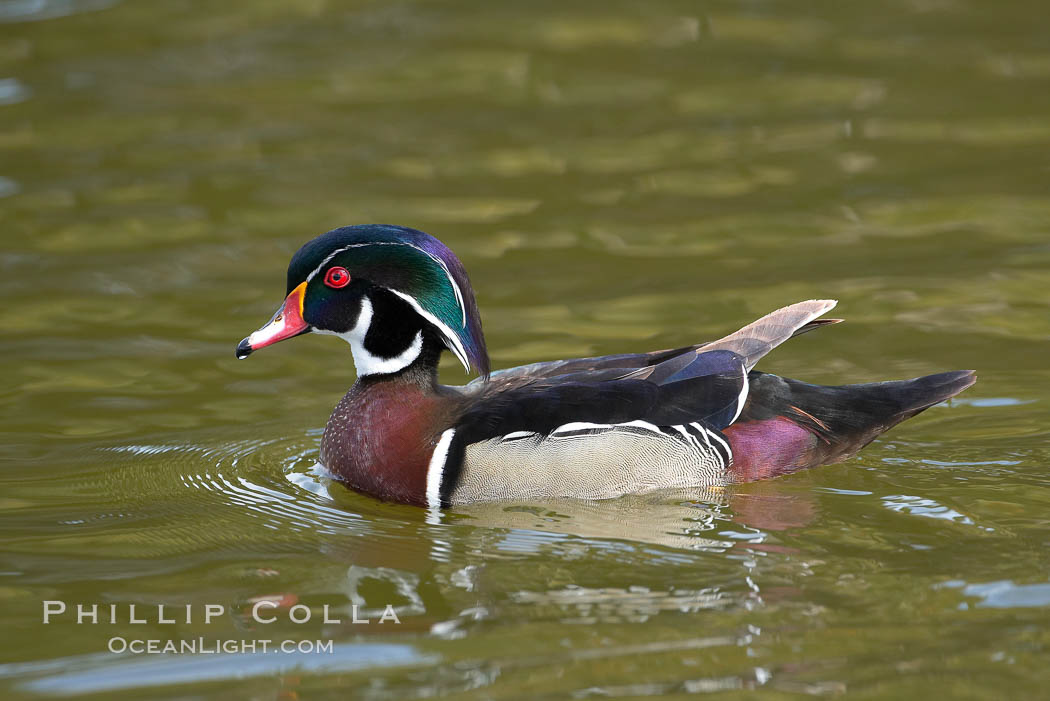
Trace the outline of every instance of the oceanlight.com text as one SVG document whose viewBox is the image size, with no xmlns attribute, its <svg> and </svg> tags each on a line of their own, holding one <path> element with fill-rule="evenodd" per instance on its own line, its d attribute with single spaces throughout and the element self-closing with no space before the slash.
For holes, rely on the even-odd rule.
<svg viewBox="0 0 1050 701">
<path fill-rule="evenodd" d="M 119 654 L 242 654 L 249 653 L 320 654 L 334 654 L 334 645 L 332 640 L 286 640 L 276 641 L 268 639 L 250 640 L 227 639 L 220 640 L 200 638 L 176 640 L 142 639 L 130 639 L 118 636 L 110 639 L 107 645 L 109 652 Z"/>
</svg>

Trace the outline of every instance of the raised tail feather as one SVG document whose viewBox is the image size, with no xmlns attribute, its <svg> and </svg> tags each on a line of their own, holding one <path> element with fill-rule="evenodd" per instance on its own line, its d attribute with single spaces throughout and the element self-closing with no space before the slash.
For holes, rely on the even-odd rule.
<svg viewBox="0 0 1050 701">
<path fill-rule="evenodd" d="M 820 462 L 831 462 L 848 458 L 881 434 L 903 421 L 958 394 L 976 382 L 975 371 L 965 370 L 940 373 L 908 380 L 837 386 L 819 386 L 785 378 L 775 378 L 783 387 L 777 387 L 774 393 L 782 403 L 781 412 L 817 435 Z M 776 377 L 761 374 L 759 379 Z"/>
<path fill-rule="evenodd" d="M 750 371 L 763 356 L 788 339 L 822 326 L 840 322 L 840 319 L 816 320 L 836 306 L 837 300 L 809 300 L 787 306 L 772 312 L 731 334 L 701 347 L 703 352 L 718 350 L 729 350 L 743 356 L 746 368 Z"/>
</svg>

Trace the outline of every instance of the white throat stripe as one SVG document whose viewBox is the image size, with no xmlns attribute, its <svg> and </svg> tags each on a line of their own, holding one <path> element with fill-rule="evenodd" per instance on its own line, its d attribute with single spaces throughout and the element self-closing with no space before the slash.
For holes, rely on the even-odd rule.
<svg viewBox="0 0 1050 701">
<path fill-rule="evenodd" d="M 357 322 L 353 328 L 343 334 L 316 328 L 317 333 L 334 335 L 344 339 L 350 346 L 355 366 L 358 376 L 395 373 L 407 367 L 419 357 L 423 344 L 422 331 L 418 331 L 410 346 L 396 357 L 386 358 L 374 355 L 365 348 L 364 342 L 374 315 L 373 307 L 370 299 L 366 296 L 361 298 L 361 306 Z"/>
</svg>

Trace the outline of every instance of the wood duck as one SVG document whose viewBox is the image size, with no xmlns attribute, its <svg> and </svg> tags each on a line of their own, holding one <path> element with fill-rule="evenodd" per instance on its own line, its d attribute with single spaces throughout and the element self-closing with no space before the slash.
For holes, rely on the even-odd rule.
<svg viewBox="0 0 1050 701">
<path fill-rule="evenodd" d="M 262 347 L 309 332 L 337 335 L 349 343 L 358 378 L 329 417 L 321 442 L 320 463 L 350 487 L 381 499 L 436 508 L 487 500 L 565 497 L 600 499 L 661 489 L 718 485 L 776 476 L 847 458 L 894 425 L 965 390 L 977 380 L 973 371 L 946 372 L 908 380 L 838 386 L 819 386 L 753 370 L 758 360 L 789 338 L 841 320 L 818 318 L 836 306 L 833 300 L 808 300 L 779 309 L 719 340 L 670 350 L 533 363 L 492 373 L 474 294 L 463 265 L 446 245 L 424 232 L 399 226 L 365 225 L 336 228 L 306 243 L 292 258 L 287 272 L 287 299 L 270 321 L 238 344 L 238 359 Z M 462 387 L 437 383 L 438 360 L 446 349 L 480 376 Z"/>
</svg>

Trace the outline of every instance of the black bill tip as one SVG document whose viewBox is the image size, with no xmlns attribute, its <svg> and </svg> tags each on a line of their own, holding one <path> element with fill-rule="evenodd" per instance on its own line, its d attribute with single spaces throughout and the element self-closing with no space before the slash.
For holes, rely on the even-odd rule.
<svg viewBox="0 0 1050 701">
<path fill-rule="evenodd" d="M 238 345 L 236 349 L 236 357 L 239 359 L 244 359 L 253 352 L 252 348 L 247 337 L 246 336 Z"/>
</svg>

